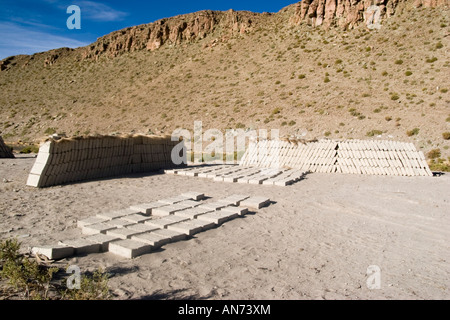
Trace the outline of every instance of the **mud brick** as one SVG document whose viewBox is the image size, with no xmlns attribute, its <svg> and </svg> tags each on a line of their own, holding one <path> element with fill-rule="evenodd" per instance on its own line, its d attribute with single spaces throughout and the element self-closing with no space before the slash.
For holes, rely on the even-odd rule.
<svg viewBox="0 0 450 320">
<path fill-rule="evenodd" d="M 135 236 L 132 236 L 131 240 L 133 240 L 145 243 L 150 245 L 155 249 L 156 249 L 166 244 L 172 242 L 171 237 L 158 235 L 153 232 L 145 232 L 147 233 L 142 233 Z"/>
<path fill-rule="evenodd" d="M 200 215 L 205 214 L 209 212 L 213 212 L 214 211 L 213 209 L 209 209 L 201 208 L 196 207 L 196 208 L 187 209 L 182 211 L 178 211 L 173 214 L 176 216 L 184 217 L 186 218 L 193 219 Z"/>
<path fill-rule="evenodd" d="M 240 206 L 246 207 L 254 209 L 259 209 L 263 207 L 267 206 L 270 204 L 270 200 L 269 198 L 261 197 L 252 197 L 245 200 L 240 203 Z"/>
<path fill-rule="evenodd" d="M 107 252 L 109 247 L 109 243 L 118 240 L 120 240 L 120 238 L 115 237 L 104 234 L 97 234 L 95 235 L 90 236 L 83 238 L 86 240 L 96 244 L 99 244 L 102 252 Z"/>
<path fill-rule="evenodd" d="M 238 215 L 238 213 L 229 212 L 223 211 L 219 211 L 215 212 L 202 215 L 196 218 L 199 220 L 202 220 L 210 222 L 214 222 L 214 223 L 219 225 L 229 220 L 236 218 Z"/>
<path fill-rule="evenodd" d="M 186 239 L 186 234 L 171 230 L 163 229 L 159 229 L 161 230 L 156 230 L 151 233 L 153 233 L 162 237 L 167 237 L 171 239 L 171 242 L 173 242 Z"/>
<path fill-rule="evenodd" d="M 144 223 L 137 223 L 126 227 L 126 229 L 128 229 L 141 233 L 149 232 L 160 229 L 158 228 L 160 227 L 156 227 L 148 225 Z"/>
<path fill-rule="evenodd" d="M 281 180 L 278 180 L 274 182 L 274 185 L 277 186 L 286 186 L 290 185 L 294 183 L 294 180 L 292 179 L 285 179 Z"/>
<path fill-rule="evenodd" d="M 78 221 L 77 224 L 78 227 L 81 228 L 85 226 L 95 224 L 105 222 L 110 220 L 104 219 L 106 218 L 101 218 L 97 217 L 93 216 L 95 217 L 89 217 L 85 219 L 81 220 Z"/>
<path fill-rule="evenodd" d="M 121 228 L 126 227 L 130 225 L 134 224 L 134 222 L 131 222 L 127 220 L 123 219 L 114 219 L 106 222 L 108 223 L 108 224 L 116 226 L 117 228 Z"/>
<path fill-rule="evenodd" d="M 227 206 L 228 205 L 222 202 L 216 201 L 218 202 L 206 203 L 201 205 L 197 208 L 203 209 L 218 210 Z"/>
<path fill-rule="evenodd" d="M 60 241 L 58 245 L 62 245 L 75 248 L 74 249 L 74 254 L 77 255 L 93 253 L 97 253 L 101 251 L 101 245 L 99 244 L 94 243 L 85 239 L 81 238 L 82 239 L 76 239 Z"/>
<path fill-rule="evenodd" d="M 148 244 L 130 239 L 122 240 L 109 243 L 109 252 L 118 255 L 122 257 L 131 259 L 147 253 L 151 252 L 152 246 Z"/>
<path fill-rule="evenodd" d="M 82 227 L 82 233 L 85 235 L 93 235 L 101 233 L 106 234 L 107 231 L 117 228 L 117 226 L 115 225 L 109 224 L 109 222 L 102 222 L 104 223 L 99 223 Z"/>
<path fill-rule="evenodd" d="M 151 215 L 153 209 L 165 206 L 167 206 L 167 204 L 165 204 L 158 202 L 151 202 L 153 203 L 148 203 L 136 205 L 131 206 L 130 209 L 135 210 L 139 212 L 147 215 Z"/>
<path fill-rule="evenodd" d="M 228 206 L 230 207 L 226 207 L 220 210 L 220 212 L 236 213 L 240 216 L 242 216 L 248 213 L 248 208 L 240 207 L 236 207 Z"/>
<path fill-rule="evenodd" d="M 34 254 L 38 253 L 43 255 L 50 259 L 51 260 L 57 260 L 69 257 L 73 255 L 75 251 L 73 247 L 61 245 L 56 245 L 58 246 L 45 246 L 33 247 L 32 249 L 32 253 Z"/>
<path fill-rule="evenodd" d="M 106 232 L 106 235 L 113 236 L 111 237 L 116 237 L 122 239 L 129 239 L 133 236 L 139 234 L 140 232 L 131 229 L 125 228 L 118 228 L 116 229 L 110 230 Z"/>
<path fill-rule="evenodd" d="M 168 226 L 175 223 L 179 222 L 179 221 L 168 219 L 166 218 L 168 217 L 163 217 L 165 218 L 155 219 L 149 220 L 145 222 L 146 225 L 157 228 L 164 229 Z"/>
<path fill-rule="evenodd" d="M 202 231 L 202 226 L 200 226 L 189 221 L 183 221 L 185 222 L 181 222 L 174 224 L 173 224 L 167 227 L 169 231 L 170 230 L 182 233 L 186 235 L 190 236 Z"/>
<path fill-rule="evenodd" d="M 131 222 L 138 223 L 142 223 L 146 221 L 151 219 L 151 217 L 141 214 L 133 214 L 125 216 L 121 219 Z"/>
</svg>

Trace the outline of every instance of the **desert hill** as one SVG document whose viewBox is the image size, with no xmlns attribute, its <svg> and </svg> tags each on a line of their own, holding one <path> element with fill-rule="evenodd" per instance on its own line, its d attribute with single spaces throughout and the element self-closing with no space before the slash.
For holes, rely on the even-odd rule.
<svg viewBox="0 0 450 320">
<path fill-rule="evenodd" d="M 27 56 L 22 55 L 7 58 L 0 62 L 0 134 L 8 144 L 19 141 L 34 142 L 53 132 L 64 132 L 69 135 L 107 134 L 117 132 L 170 133 L 179 126 L 193 131 L 194 121 L 202 121 L 204 130 L 212 128 L 281 129 L 282 134 L 313 138 L 380 138 L 414 142 L 417 148 L 426 152 L 439 149 L 440 158 L 445 159 L 450 156 L 449 37 L 450 33 L 449 0 L 422 0 L 349 1 L 305 0 L 273 13 L 203 11 L 161 20 L 148 24 L 117 31 L 100 38 L 89 46 L 76 49 L 63 48 Z M 369 9 L 375 3 L 380 16 L 381 28 L 369 28 Z"/>
</svg>

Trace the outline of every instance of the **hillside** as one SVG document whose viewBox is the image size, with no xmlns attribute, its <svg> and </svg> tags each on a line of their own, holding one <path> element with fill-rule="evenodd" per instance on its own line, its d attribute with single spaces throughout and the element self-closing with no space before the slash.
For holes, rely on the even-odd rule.
<svg viewBox="0 0 450 320">
<path fill-rule="evenodd" d="M 118 31 L 103 37 L 88 47 L 76 49 L 58 49 L 29 56 L 11 57 L 0 62 L 0 134 L 8 144 L 19 141 L 36 142 L 50 133 L 64 132 L 68 135 L 108 134 L 113 132 L 170 133 L 177 127 L 193 130 L 194 121 L 203 121 L 203 128 L 281 129 L 282 134 L 313 138 L 380 138 L 412 142 L 424 152 L 439 148 L 443 160 L 450 156 L 450 124 L 449 46 L 450 24 L 448 1 L 377 1 L 386 4 L 380 30 L 369 30 L 362 19 L 367 1 L 354 1 L 363 7 L 354 15 L 350 9 L 329 8 L 332 1 L 305 1 L 301 4 L 292 5 L 275 14 L 227 11 L 223 12 L 204 11 L 162 20 L 149 24 Z"/>
</svg>

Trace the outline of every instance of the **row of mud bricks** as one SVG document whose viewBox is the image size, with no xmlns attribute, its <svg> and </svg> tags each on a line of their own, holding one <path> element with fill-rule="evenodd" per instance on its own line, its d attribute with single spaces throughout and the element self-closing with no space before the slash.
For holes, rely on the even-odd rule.
<svg viewBox="0 0 450 320">
<path fill-rule="evenodd" d="M 179 141 L 172 141 L 170 136 L 155 136 L 129 135 L 127 136 L 104 136 L 69 138 L 65 138 L 58 140 L 51 139 L 41 144 L 37 158 L 28 178 L 27 185 L 42 188 L 68 183 L 135 173 L 143 173 L 179 167 L 172 162 L 172 151 Z M 187 161 L 183 160 L 181 166 Z"/>
</svg>

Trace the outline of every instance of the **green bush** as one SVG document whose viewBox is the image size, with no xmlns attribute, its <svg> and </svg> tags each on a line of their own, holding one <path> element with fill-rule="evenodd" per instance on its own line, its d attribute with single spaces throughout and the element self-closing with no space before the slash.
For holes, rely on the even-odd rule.
<svg viewBox="0 0 450 320">
<path fill-rule="evenodd" d="M 445 140 L 450 140 L 450 132 L 444 132 L 442 135 Z"/>
<path fill-rule="evenodd" d="M 434 149 L 430 150 L 427 154 L 427 158 L 430 159 L 435 159 L 440 157 L 441 156 L 441 152 L 440 149 Z"/>
<path fill-rule="evenodd" d="M 392 94 L 391 96 L 391 100 L 395 101 L 399 99 L 400 98 L 398 94 Z"/>
<path fill-rule="evenodd" d="M 406 132 L 407 136 L 412 137 L 410 136 L 418 135 L 418 134 L 420 130 L 419 128 L 415 128 Z"/>
<path fill-rule="evenodd" d="M 377 136 L 382 134 L 383 132 L 379 130 L 372 130 L 368 132 L 365 134 L 369 137 Z"/>
<path fill-rule="evenodd" d="M 38 153 L 39 151 L 39 147 L 34 145 L 32 146 L 28 146 L 22 149 L 20 152 L 22 154 Z"/>
<path fill-rule="evenodd" d="M 50 128 L 48 128 L 44 131 L 44 135 L 45 134 L 51 135 L 56 133 L 56 129 L 54 128 L 48 127 Z"/>
<path fill-rule="evenodd" d="M 36 300 L 47 299 L 50 287 L 50 282 L 54 273 L 59 269 L 41 265 L 34 259 L 20 253 L 20 243 L 15 239 L 8 239 L 0 242 L 0 278 L 7 280 L 7 282 L 13 289 L 22 293 L 24 298 Z"/>
<path fill-rule="evenodd" d="M 44 300 L 53 299 L 58 300 L 62 299 L 79 300 L 103 300 L 110 299 L 110 292 L 108 285 L 107 274 L 100 269 L 93 273 L 93 277 L 82 276 L 80 289 L 63 289 L 54 282 L 53 275 L 58 272 L 63 270 L 48 263 L 43 263 L 36 257 L 29 253 L 24 254 L 20 252 L 20 244 L 17 239 L 0 240 L 0 279 L 6 281 L 7 287 L 2 284 L 0 288 L 0 292 L 6 293 L 10 296 L 18 296 L 23 299 Z"/>
</svg>

